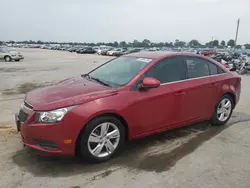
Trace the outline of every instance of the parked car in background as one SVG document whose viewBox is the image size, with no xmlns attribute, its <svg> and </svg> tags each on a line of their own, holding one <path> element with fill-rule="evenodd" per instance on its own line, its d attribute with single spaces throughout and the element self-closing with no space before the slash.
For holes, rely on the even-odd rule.
<svg viewBox="0 0 250 188">
<path fill-rule="evenodd" d="M 115 48 L 110 47 L 108 48 L 103 49 L 100 51 L 100 55 L 107 55 L 107 52 Z"/>
<path fill-rule="evenodd" d="M 51 50 L 57 50 L 57 46 L 53 46 L 52 45 Z"/>
<path fill-rule="evenodd" d="M 84 53 L 89 54 L 95 54 L 96 52 L 96 50 L 91 47 L 86 47 L 88 48 L 83 48 L 82 51 L 81 49 L 79 53 L 84 54 Z"/>
<path fill-rule="evenodd" d="M 92 48 L 95 50 L 96 54 L 100 48 L 101 47 L 96 46 Z"/>
<path fill-rule="evenodd" d="M 76 53 L 80 53 L 80 51 L 81 51 L 85 48 L 83 47 L 78 47 L 75 51 Z"/>
<path fill-rule="evenodd" d="M 112 55 L 114 56 L 118 56 L 117 57 L 121 55 L 123 55 L 121 54 L 127 51 L 127 48 L 123 48 L 120 50 L 114 51 Z"/>
<path fill-rule="evenodd" d="M 211 55 L 216 54 L 216 50 L 212 49 L 208 49 L 206 50 L 207 49 L 203 50 L 199 53 L 202 55 L 208 56 Z"/>
<path fill-rule="evenodd" d="M 24 58 L 21 53 L 17 52 L 17 51 L 7 47 L 0 47 L 0 59 L 4 59 L 7 62 L 9 62 L 13 60 L 16 61 L 20 61 L 21 59 L 25 59 Z"/>
<path fill-rule="evenodd" d="M 108 51 L 112 48 L 107 46 L 102 46 L 97 50 L 97 54 L 100 55 L 105 55 L 104 52 L 105 50 L 107 52 Z"/>
<path fill-rule="evenodd" d="M 72 47 L 67 50 L 70 52 L 74 52 L 74 49 L 76 48 Z"/>
<path fill-rule="evenodd" d="M 68 47 L 61 47 L 62 52 L 63 51 L 67 51 L 68 49 Z"/>
<path fill-rule="evenodd" d="M 153 47 L 152 48 L 144 49 L 146 51 L 159 51 L 160 49 L 161 48 Z M 174 50 L 173 48 L 172 50 Z"/>
<path fill-rule="evenodd" d="M 72 47 L 67 50 L 70 52 L 77 52 L 75 51 L 79 48 L 75 47 Z"/>
<path fill-rule="evenodd" d="M 223 125 L 229 120 L 235 107 L 239 101 L 241 88 L 241 79 L 239 75 L 228 70 L 223 66 L 210 58 L 194 54 L 186 53 L 150 52 L 140 52 L 126 55 L 116 58 L 83 75 L 67 79 L 51 86 L 33 90 L 27 94 L 16 117 L 17 130 L 20 132 L 23 143 L 27 146 L 50 154 L 74 155 L 78 152 L 90 161 L 101 162 L 109 159 L 123 146 L 126 141 L 194 123 L 207 120 L 216 125 Z"/>
<path fill-rule="evenodd" d="M 107 54 L 107 55 L 112 56 L 115 54 L 113 53 L 118 53 L 123 51 L 123 49 L 121 48 L 113 48 L 113 49 L 108 51 Z"/>
<path fill-rule="evenodd" d="M 136 49 L 128 49 L 123 51 L 117 52 L 114 53 L 115 56 L 119 56 L 132 53 L 140 52 L 142 50 L 140 49 L 136 48 L 138 49 L 134 48 Z"/>
</svg>

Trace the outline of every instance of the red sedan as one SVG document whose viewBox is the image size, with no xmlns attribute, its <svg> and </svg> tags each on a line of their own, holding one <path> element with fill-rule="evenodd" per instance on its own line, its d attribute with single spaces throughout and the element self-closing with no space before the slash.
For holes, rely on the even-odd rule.
<svg viewBox="0 0 250 188">
<path fill-rule="evenodd" d="M 216 54 L 216 51 L 214 50 L 203 50 L 201 53 L 201 54 L 206 56 Z"/>
<path fill-rule="evenodd" d="M 16 116 L 16 123 L 24 144 L 32 148 L 49 153 L 68 155 L 74 155 L 78 151 L 86 158 L 92 161 L 98 162 L 106 160 L 113 156 L 117 150 L 121 148 L 126 141 L 205 120 L 210 120 L 212 124 L 219 125 L 225 124 L 229 119 L 240 97 L 241 85 L 241 79 L 236 73 L 228 71 L 225 67 L 210 58 L 193 54 L 158 52 L 140 52 L 132 54 L 125 55 L 105 63 L 87 74 L 64 80 L 52 86 L 37 89 L 28 93 L 21 107 L 20 112 Z"/>
</svg>

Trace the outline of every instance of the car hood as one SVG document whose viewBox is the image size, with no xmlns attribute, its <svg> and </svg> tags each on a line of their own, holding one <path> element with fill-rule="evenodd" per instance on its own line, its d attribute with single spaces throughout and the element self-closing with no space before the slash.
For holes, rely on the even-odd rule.
<svg viewBox="0 0 250 188">
<path fill-rule="evenodd" d="M 64 107 L 69 106 L 81 104 L 93 100 L 117 94 L 117 90 L 100 84 L 93 81 L 90 81 L 80 76 L 79 77 L 69 78 L 51 86 L 36 89 L 28 93 L 25 100 L 31 105 L 32 105 L 34 110 L 39 110 L 41 111 L 46 110 L 50 110 Z"/>
<path fill-rule="evenodd" d="M 19 52 L 15 51 L 11 51 L 8 53 L 12 55 L 16 55 L 21 54 Z"/>
</svg>

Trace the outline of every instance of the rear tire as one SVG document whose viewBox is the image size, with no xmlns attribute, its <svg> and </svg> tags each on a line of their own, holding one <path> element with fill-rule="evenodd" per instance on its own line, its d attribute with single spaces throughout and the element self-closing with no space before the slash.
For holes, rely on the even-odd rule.
<svg viewBox="0 0 250 188">
<path fill-rule="evenodd" d="M 81 133 L 80 148 L 81 155 L 87 160 L 90 162 L 94 163 L 98 163 L 103 162 L 109 159 L 119 151 L 122 147 L 124 145 L 126 132 L 124 125 L 120 122 L 120 120 L 112 116 L 105 116 L 101 117 L 98 117 L 92 120 L 86 125 L 85 130 Z M 97 150 L 101 150 L 98 153 Z M 103 132 L 102 130 L 107 130 Z M 101 148 L 103 149 L 98 149 Z"/>
<path fill-rule="evenodd" d="M 12 61 L 12 58 L 11 57 L 7 55 L 7 56 L 4 57 L 4 59 L 7 63 L 8 62 Z"/>
<path fill-rule="evenodd" d="M 213 125 L 223 125 L 227 123 L 231 116 L 233 111 L 234 103 L 233 105 L 233 100 L 231 96 L 227 94 L 226 94 L 222 96 L 217 103 L 214 109 L 212 117 L 211 122 Z"/>
</svg>

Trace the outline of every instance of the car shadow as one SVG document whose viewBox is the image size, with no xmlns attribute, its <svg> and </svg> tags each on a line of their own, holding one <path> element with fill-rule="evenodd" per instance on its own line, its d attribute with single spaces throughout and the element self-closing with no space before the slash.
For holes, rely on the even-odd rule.
<svg viewBox="0 0 250 188">
<path fill-rule="evenodd" d="M 8 63 L 17 62 L 13 60 L 14 61 L 7 62 L 3 59 L 0 59 L 0 62 Z"/>
<path fill-rule="evenodd" d="M 182 128 L 165 132 L 127 143 L 121 154 L 106 162 L 98 164 L 89 164 L 85 162 L 79 157 L 66 157 L 50 155 L 33 150 L 29 148 L 25 148 L 17 152 L 12 156 L 13 162 L 26 171 L 30 172 L 35 176 L 48 176 L 57 177 L 70 176 L 76 174 L 82 174 L 94 172 L 103 172 L 97 176 L 107 176 L 117 169 L 124 168 L 130 170 L 138 170 L 160 172 L 169 170 L 172 167 L 181 159 L 194 151 L 205 142 L 209 140 L 231 126 L 239 122 L 250 121 L 250 115 L 235 112 L 228 123 L 223 126 L 212 126 L 206 122 L 195 124 Z"/>
</svg>

